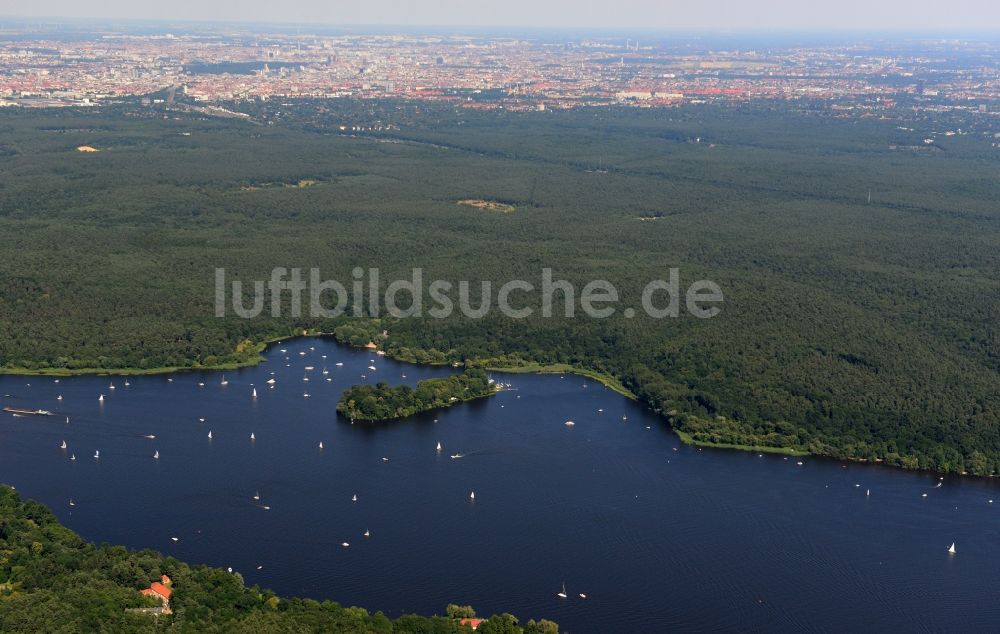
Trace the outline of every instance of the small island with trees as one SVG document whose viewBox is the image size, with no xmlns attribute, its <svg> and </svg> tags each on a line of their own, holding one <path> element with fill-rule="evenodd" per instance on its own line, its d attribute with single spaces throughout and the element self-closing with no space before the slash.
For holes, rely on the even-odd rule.
<svg viewBox="0 0 1000 634">
<path fill-rule="evenodd" d="M 449 407 L 457 403 L 491 395 L 498 391 L 498 385 L 487 376 L 486 372 L 480 369 L 469 369 L 460 374 L 444 378 L 427 379 L 419 382 L 415 388 L 405 385 L 393 387 L 383 382 L 373 385 L 354 385 L 344 392 L 337 406 L 337 412 L 353 420 L 368 421 L 383 421 L 404 418 L 425 411 Z"/>
</svg>

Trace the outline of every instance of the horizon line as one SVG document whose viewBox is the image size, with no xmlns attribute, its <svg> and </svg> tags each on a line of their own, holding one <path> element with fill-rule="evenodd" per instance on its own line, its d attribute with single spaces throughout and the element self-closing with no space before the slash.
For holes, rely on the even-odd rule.
<svg viewBox="0 0 1000 634">
<path fill-rule="evenodd" d="M 341 23 L 308 21 L 266 21 L 210 18 L 204 19 L 162 17 L 158 18 L 91 16 L 66 16 L 52 15 L 36 16 L 0 15 L 0 27 L 8 26 L 3 22 L 73 22 L 112 26 L 116 23 L 143 24 L 256 27 L 285 29 L 289 28 L 340 29 L 360 30 L 364 29 L 393 30 L 401 32 L 416 30 L 453 31 L 469 30 L 478 31 L 513 31 L 612 34 L 641 33 L 652 35 L 695 35 L 699 36 L 746 35 L 804 36 L 813 35 L 842 36 L 902 35 L 943 38 L 965 35 L 988 36 L 1000 39 L 1000 27 L 970 27 L 939 29 L 927 27 L 894 27 L 890 26 L 853 28 L 842 27 L 826 28 L 786 26 L 782 27 L 721 27 L 698 26 L 676 27 L 573 25 L 502 25 L 474 24 L 454 25 L 429 23 L 411 24 L 350 22 Z"/>
</svg>

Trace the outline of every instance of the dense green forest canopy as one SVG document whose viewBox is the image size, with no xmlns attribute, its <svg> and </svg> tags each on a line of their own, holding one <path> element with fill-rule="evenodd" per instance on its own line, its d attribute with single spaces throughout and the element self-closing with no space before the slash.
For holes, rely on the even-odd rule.
<svg viewBox="0 0 1000 634">
<path fill-rule="evenodd" d="M 941 132 L 962 126 L 955 113 L 882 120 L 770 104 L 641 110 L 609 107 L 562 112 L 477 112 L 449 106 L 334 101 L 242 104 L 250 120 L 225 119 L 132 104 L 80 110 L 3 111 L 0 122 L 0 368 L 33 370 L 191 367 L 253 360 L 264 340 L 315 327 L 360 345 L 385 329 L 389 354 L 420 362 L 569 363 L 612 375 L 698 441 L 791 448 L 920 468 L 988 474 L 1000 471 L 1000 172 L 992 129 L 945 137 Z M 352 267 L 379 267 L 385 281 L 423 267 L 425 280 L 536 280 L 543 266 L 576 285 L 600 277 L 617 285 L 624 305 L 635 305 L 643 284 L 678 266 L 685 284 L 703 277 L 717 282 L 726 294 L 723 313 L 714 319 L 585 318 L 383 319 L 373 325 L 290 317 L 214 318 L 214 268 L 225 267 L 231 279 L 267 279 L 273 266 L 321 268 L 324 277 L 349 282 Z M 466 198 L 512 205 L 514 213 L 490 213 L 456 204 Z"/>
<path fill-rule="evenodd" d="M 93 545 L 63 526 L 47 508 L 33 500 L 23 501 L 12 488 L 0 484 L 0 632 L 88 632 L 139 633 L 168 632 L 234 632 L 372 634 L 459 634 L 473 631 L 459 621 L 462 616 L 475 615 L 470 607 L 448 606 L 448 617 L 402 616 L 393 621 L 381 613 L 372 614 L 362 608 L 345 608 L 334 602 L 281 598 L 256 586 L 246 588 L 240 574 L 202 566 L 191 566 L 149 550 L 134 552 L 119 546 Z M 491 616 L 478 630 L 500 634 L 558 634 L 558 627 L 548 620 L 529 621 L 521 627 L 513 616 L 504 614 Z M 141 596 L 140 592 L 165 575 L 172 578 L 171 616 L 128 613 L 127 609 L 160 606 L 160 601 Z"/>
<path fill-rule="evenodd" d="M 347 389 L 340 398 L 337 407 L 339 413 L 353 420 L 370 421 L 390 420 L 407 417 L 420 412 L 449 407 L 456 403 L 488 396 L 497 392 L 495 384 L 482 369 L 469 369 L 461 374 L 448 377 L 421 380 L 414 389 L 407 385 L 393 386 L 380 382 L 375 385 L 354 385 Z"/>
</svg>

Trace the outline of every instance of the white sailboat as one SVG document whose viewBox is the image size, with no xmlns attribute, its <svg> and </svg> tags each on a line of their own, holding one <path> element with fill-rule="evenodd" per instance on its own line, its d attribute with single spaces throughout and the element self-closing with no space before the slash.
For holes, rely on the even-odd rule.
<svg viewBox="0 0 1000 634">
<path fill-rule="evenodd" d="M 568 427 L 572 427 L 575 426 L 575 422 L 571 420 L 567 420 L 564 424 Z"/>
<path fill-rule="evenodd" d="M 65 440 L 63 440 L 60 447 L 61 449 L 65 449 L 67 448 L 67 444 Z"/>
<path fill-rule="evenodd" d="M 442 451 L 442 446 L 440 442 L 438 442 L 436 448 L 436 449 L 438 452 Z"/>
<path fill-rule="evenodd" d="M 277 381 L 273 378 L 270 378 L 267 382 L 268 385 L 274 385 L 276 382 Z"/>
<path fill-rule="evenodd" d="M 251 441 L 255 441 L 255 434 L 252 432 L 250 435 L 250 439 Z"/>
<path fill-rule="evenodd" d="M 99 397 L 99 402 L 104 402 L 104 396 L 102 393 Z"/>
<path fill-rule="evenodd" d="M 112 391 L 113 391 L 117 388 L 116 387 L 113 382 L 109 385 L 109 389 Z"/>
<path fill-rule="evenodd" d="M 213 437 L 212 431 L 209 431 L 207 435 L 207 438 L 211 440 Z"/>
<path fill-rule="evenodd" d="M 324 447 L 323 443 L 324 442 L 320 441 L 318 447 L 319 449 L 323 449 Z"/>
<path fill-rule="evenodd" d="M 352 497 L 352 502 L 357 502 L 358 500 L 358 498 L 356 494 L 355 493 Z"/>
<path fill-rule="evenodd" d="M 563 581 L 561 592 L 557 593 L 557 596 L 564 599 L 568 596 L 566 591 L 565 584 Z"/>
<path fill-rule="evenodd" d="M 257 393 L 256 388 L 253 388 L 252 393 L 252 398 L 257 398 Z"/>
<path fill-rule="evenodd" d="M 470 495 L 469 497 L 471 501 L 474 501 L 475 499 L 475 494 L 473 490 L 471 493 L 470 491 Z"/>
<path fill-rule="evenodd" d="M 74 454 L 71 454 L 70 459 L 71 461 L 75 461 L 76 460 L 75 456 L 75 452 Z"/>
<path fill-rule="evenodd" d="M 365 538 L 369 538 L 370 536 L 370 532 L 367 528 L 366 530 L 363 534 L 363 535 Z"/>
<path fill-rule="evenodd" d="M 157 449 L 154 453 L 153 458 L 155 459 L 159 459 L 159 453 Z"/>
<path fill-rule="evenodd" d="M 221 385 L 223 386 L 227 386 L 229 383 L 223 374 L 223 376 L 221 381 Z"/>
<path fill-rule="evenodd" d="M 253 498 L 255 501 L 259 501 L 260 500 L 260 496 L 259 491 L 255 491 L 255 496 L 254 494 Z"/>
<path fill-rule="evenodd" d="M 62 401 L 63 400 L 63 396 L 62 395 L 58 395 L 56 400 L 58 401 Z"/>
<path fill-rule="evenodd" d="M 94 459 L 99 459 L 99 450 L 97 450 L 94 455 Z"/>
<path fill-rule="evenodd" d="M 954 544 L 954 542 L 949 546 L 948 551 L 951 554 L 956 554 L 955 542 Z"/>
</svg>

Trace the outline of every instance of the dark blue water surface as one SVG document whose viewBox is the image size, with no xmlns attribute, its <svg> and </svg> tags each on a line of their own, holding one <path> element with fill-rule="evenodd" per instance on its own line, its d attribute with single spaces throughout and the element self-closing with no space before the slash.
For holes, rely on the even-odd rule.
<svg viewBox="0 0 1000 634">
<path fill-rule="evenodd" d="M 682 445 L 659 417 L 594 382 L 576 376 L 494 375 L 514 388 L 488 399 L 405 421 L 374 426 L 352 425 L 334 414 L 343 388 L 360 381 L 414 382 L 455 371 L 402 364 L 320 339 L 300 339 L 272 347 L 261 366 L 228 373 L 197 373 L 131 378 L 83 377 L 69 379 L 0 377 L 1 405 L 53 410 L 56 417 L 0 417 L 0 480 L 51 507 L 65 524 L 90 540 L 158 550 L 189 562 L 235 568 L 247 581 L 286 594 L 330 599 L 396 615 L 404 612 L 441 613 L 448 602 L 472 604 L 482 613 L 509 611 L 523 618 L 553 618 L 572 634 L 626 631 L 808 630 L 871 631 L 995 630 L 1000 616 L 1000 489 L 984 480 L 935 476 L 828 461 L 692 448 Z M 556 597 L 564 581 L 570 598 Z"/>
</svg>

